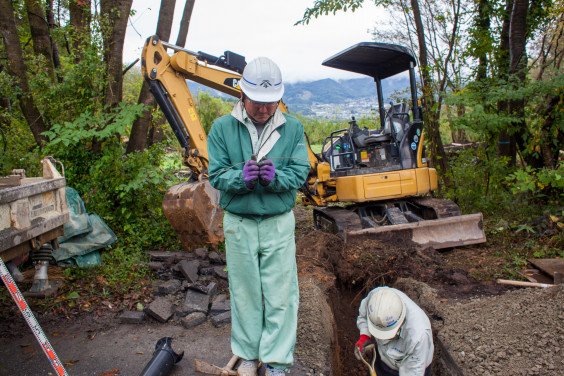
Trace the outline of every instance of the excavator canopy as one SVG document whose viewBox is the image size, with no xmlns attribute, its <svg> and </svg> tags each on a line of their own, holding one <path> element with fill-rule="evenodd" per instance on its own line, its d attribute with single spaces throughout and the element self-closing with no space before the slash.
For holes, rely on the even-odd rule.
<svg viewBox="0 0 564 376">
<path fill-rule="evenodd" d="M 354 45 L 325 60 L 322 65 L 365 75 L 382 80 L 408 70 L 416 65 L 416 60 L 410 49 L 402 46 L 391 44 L 371 42 L 363 42 Z"/>
</svg>

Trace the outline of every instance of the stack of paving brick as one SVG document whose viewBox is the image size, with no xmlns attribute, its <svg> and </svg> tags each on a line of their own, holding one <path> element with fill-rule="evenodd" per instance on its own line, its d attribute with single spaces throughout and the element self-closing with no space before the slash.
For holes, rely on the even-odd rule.
<svg viewBox="0 0 564 376">
<path fill-rule="evenodd" d="M 227 295 L 227 273 L 224 253 L 210 252 L 205 248 L 200 248 L 192 252 L 149 252 L 150 258 L 150 267 L 157 279 L 153 284 L 154 301 L 141 311 L 129 311 L 120 316 L 121 320 L 128 323 L 141 323 L 147 315 L 163 323 L 173 320 L 180 322 L 184 327 L 189 328 L 200 324 L 209 319 L 214 326 L 219 326 L 231 322 L 230 302 Z"/>
</svg>

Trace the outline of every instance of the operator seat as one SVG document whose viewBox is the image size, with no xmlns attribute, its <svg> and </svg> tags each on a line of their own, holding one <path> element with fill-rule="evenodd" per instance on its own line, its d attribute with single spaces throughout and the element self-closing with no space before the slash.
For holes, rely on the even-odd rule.
<svg viewBox="0 0 564 376">
<path fill-rule="evenodd" d="M 403 103 L 395 104 L 390 103 L 391 106 L 386 115 L 385 129 L 389 129 L 391 134 L 393 126 L 393 133 L 395 133 L 397 142 L 401 141 L 404 135 L 405 131 L 409 125 L 409 108 L 407 103 Z"/>
</svg>

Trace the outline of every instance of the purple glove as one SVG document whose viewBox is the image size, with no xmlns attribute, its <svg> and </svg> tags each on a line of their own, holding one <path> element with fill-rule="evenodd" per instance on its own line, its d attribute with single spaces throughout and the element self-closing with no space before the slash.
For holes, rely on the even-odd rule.
<svg viewBox="0 0 564 376">
<path fill-rule="evenodd" d="M 260 169 L 260 178 L 259 180 L 261 185 L 266 186 L 267 186 L 271 183 L 274 178 L 275 174 L 275 168 L 271 160 L 266 159 L 266 160 L 261 161 L 258 165 Z"/>
<path fill-rule="evenodd" d="M 248 160 L 250 161 L 246 162 L 243 168 L 243 177 L 246 185 L 249 189 L 253 189 L 257 182 L 259 175 L 259 168 L 256 161 L 254 160 Z"/>
</svg>

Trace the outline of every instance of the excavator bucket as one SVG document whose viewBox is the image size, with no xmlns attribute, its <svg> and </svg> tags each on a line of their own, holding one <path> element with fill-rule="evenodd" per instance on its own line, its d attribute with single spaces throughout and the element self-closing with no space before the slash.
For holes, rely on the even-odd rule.
<svg viewBox="0 0 564 376">
<path fill-rule="evenodd" d="M 486 243 L 486 237 L 483 228 L 483 220 L 481 212 L 476 214 L 461 215 L 432 220 L 386 226 L 382 226 L 359 230 L 346 231 L 344 235 L 345 237 L 345 242 L 367 239 L 392 240 L 398 240 L 411 241 L 419 248 L 426 248 L 430 247 L 437 250 L 440 249 L 464 246 L 475 244 Z"/>
<path fill-rule="evenodd" d="M 210 185 L 206 179 L 201 181 L 187 182 L 170 187 L 164 197 L 162 205 L 165 216 L 187 250 L 192 250 L 204 246 L 209 246 L 216 249 L 219 242 L 225 241 L 222 226 L 223 211 L 219 205 L 219 201 L 220 193 Z"/>
</svg>

